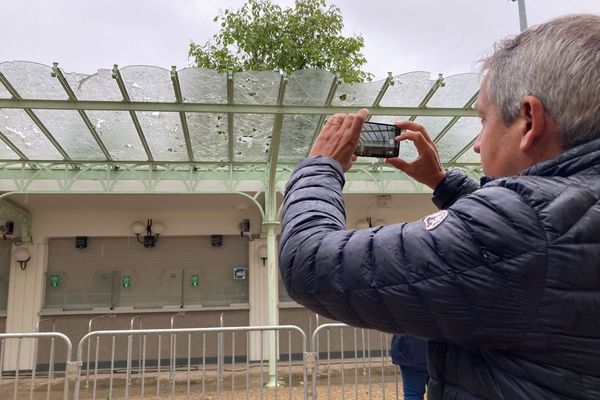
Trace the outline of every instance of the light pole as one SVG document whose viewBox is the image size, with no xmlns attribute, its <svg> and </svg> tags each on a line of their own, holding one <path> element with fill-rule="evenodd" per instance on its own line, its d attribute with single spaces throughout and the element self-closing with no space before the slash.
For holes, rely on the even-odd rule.
<svg viewBox="0 0 600 400">
<path fill-rule="evenodd" d="M 528 27 L 527 22 L 526 9 L 525 4 L 525 0 L 509 0 L 513 2 L 518 1 L 519 14 L 520 30 L 522 33 Z"/>
</svg>

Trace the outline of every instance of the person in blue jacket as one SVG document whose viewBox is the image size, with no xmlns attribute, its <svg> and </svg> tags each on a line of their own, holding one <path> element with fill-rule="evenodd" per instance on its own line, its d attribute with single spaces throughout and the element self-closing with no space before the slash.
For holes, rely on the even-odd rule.
<svg viewBox="0 0 600 400">
<path fill-rule="evenodd" d="M 391 353 L 392 363 L 399 366 L 402 377 L 404 400 L 423 400 L 425 394 L 427 382 L 429 378 L 427 370 L 426 352 L 427 346 L 427 342 L 423 339 L 411 336 L 399 335 L 393 335 L 391 343 Z"/>
<path fill-rule="evenodd" d="M 350 325 L 428 339 L 428 397 L 433 400 L 600 399 L 600 159 L 600 15 L 570 15 L 530 28 L 513 38 L 503 41 L 483 64 L 483 76 L 476 107 L 482 126 L 473 148 L 480 156 L 484 176 L 479 183 L 457 170 L 444 171 L 434 143 L 424 127 L 412 120 L 395 124 L 406 131 L 397 138 L 414 142 L 419 156 L 411 162 L 394 157 L 385 161 L 433 189 L 433 201 L 441 210 L 416 222 L 353 230 L 346 227 L 343 195 L 344 173 L 351 167 L 360 132 L 368 111 L 332 116 L 321 130 L 307 158 L 300 162 L 287 183 L 283 207 L 279 265 L 283 283 L 293 300 L 318 313 Z"/>
</svg>

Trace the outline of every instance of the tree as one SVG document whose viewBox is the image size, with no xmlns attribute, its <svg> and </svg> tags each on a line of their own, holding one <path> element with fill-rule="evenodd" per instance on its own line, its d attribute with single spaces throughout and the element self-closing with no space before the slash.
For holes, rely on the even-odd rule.
<svg viewBox="0 0 600 400">
<path fill-rule="evenodd" d="M 191 41 L 188 56 L 193 59 L 198 67 L 223 71 L 262 70 L 277 70 L 289 73 L 296 70 L 311 68 L 323 69 L 340 75 L 343 80 L 349 83 L 370 80 L 373 75 L 360 69 L 367 62 L 360 50 L 365 46 L 362 36 L 344 37 L 341 33 L 343 26 L 343 19 L 340 9 L 335 6 L 327 6 L 326 0 L 296 0 L 295 6 L 283 9 L 269 0 L 249 0 L 239 10 L 231 10 L 227 9 L 214 18 L 214 22 L 220 22 L 221 30 L 202 46 Z"/>
</svg>

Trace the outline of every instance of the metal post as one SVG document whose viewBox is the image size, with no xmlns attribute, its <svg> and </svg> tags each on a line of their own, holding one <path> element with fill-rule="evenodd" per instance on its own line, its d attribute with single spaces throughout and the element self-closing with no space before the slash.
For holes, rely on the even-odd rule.
<svg viewBox="0 0 600 400">
<path fill-rule="evenodd" d="M 269 325 L 273 326 L 278 325 L 278 311 L 277 302 L 278 304 L 277 281 L 278 273 L 276 269 L 276 248 L 277 248 L 274 224 L 267 224 L 267 238 L 268 260 L 267 272 L 268 312 L 268 319 Z M 266 387 L 274 388 L 277 384 L 276 374 L 277 362 L 277 349 L 276 336 L 274 331 L 267 331 L 269 362 L 269 380 Z"/>
<path fill-rule="evenodd" d="M 223 381 L 224 359 L 224 342 L 223 333 L 219 331 L 218 336 L 218 377 L 219 381 Z M 219 317 L 220 323 L 219 325 L 221 328 L 225 326 L 224 325 L 223 313 L 221 311 L 220 315 L 220 319 Z"/>
<path fill-rule="evenodd" d="M 518 1 L 519 16 L 520 30 L 522 32 L 527 29 L 528 26 L 526 12 L 525 0 L 512 0 L 512 2 Z"/>
<path fill-rule="evenodd" d="M 175 379 L 176 359 L 176 335 L 171 333 L 170 338 L 170 343 L 171 347 L 170 352 L 170 378 L 172 385 Z M 173 329 L 174 327 L 174 321 L 176 317 L 185 315 L 185 312 L 179 312 L 171 316 L 170 323 L 170 328 Z"/>
<path fill-rule="evenodd" d="M 127 385 L 130 386 L 132 382 L 132 369 L 133 345 L 131 340 L 133 338 L 130 334 L 128 344 L 128 351 L 131 355 L 131 357 L 128 356 L 127 363 Z M 137 329 L 142 329 L 142 317 L 139 315 L 131 317 L 130 322 L 130 330 L 134 330 L 134 324 L 137 319 L 139 322 L 139 328 Z M 142 355 L 141 346 L 141 336 L 139 336 L 139 347 L 138 376 L 141 371 L 141 359 Z"/>
<path fill-rule="evenodd" d="M 36 376 L 37 363 L 38 353 L 38 347 L 39 343 L 36 339 L 36 342 L 34 348 L 33 366 L 32 373 L 32 382 L 31 387 L 32 393 L 35 386 Z M 50 349 L 49 372 L 48 379 L 51 380 L 53 379 L 53 371 L 52 364 L 53 366 L 54 346 L 55 340 L 52 336 L 51 341 Z M 52 322 L 52 332 L 56 332 L 56 324 L 54 318 L 47 318 L 45 319 L 41 319 L 36 323 L 35 333 L 39 333 L 40 329 L 40 325 L 44 322 Z"/>
<path fill-rule="evenodd" d="M 278 284 L 277 257 L 277 241 L 275 229 L 279 223 L 277 219 L 277 189 L 276 184 L 277 164 L 281 139 L 281 134 L 283 122 L 283 114 L 278 114 L 275 118 L 273 127 L 273 131 L 269 153 L 267 184 L 265 192 L 265 212 L 266 220 L 263 220 L 263 225 L 266 229 L 267 249 L 267 318 L 269 326 L 275 326 L 279 325 L 278 304 L 278 293 L 277 288 Z M 269 380 L 265 387 L 273 388 L 277 386 L 277 378 L 276 374 L 277 364 L 277 336 L 275 331 L 267 331 L 269 367 Z M 282 74 L 280 83 L 277 104 L 282 106 L 284 98 L 287 82 L 287 78 Z"/>
<path fill-rule="evenodd" d="M 102 315 L 95 317 L 90 318 L 88 324 L 88 335 L 92 330 L 92 324 L 94 320 L 105 318 L 112 318 L 116 317 L 116 314 L 104 314 L 106 315 Z M 87 350 L 86 367 L 86 380 L 85 387 L 87 388 L 89 385 L 89 374 L 90 352 L 90 343 L 88 342 Z"/>
</svg>

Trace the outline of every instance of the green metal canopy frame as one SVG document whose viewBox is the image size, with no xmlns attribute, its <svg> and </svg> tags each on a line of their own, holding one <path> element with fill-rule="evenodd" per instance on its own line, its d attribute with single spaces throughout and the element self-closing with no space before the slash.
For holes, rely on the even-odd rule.
<svg viewBox="0 0 600 400">
<path fill-rule="evenodd" d="M 480 128 L 473 109 L 479 82 L 478 74 L 464 74 L 430 80 L 430 73 L 414 72 L 364 84 L 347 85 L 331 73 L 318 70 L 298 71 L 288 77 L 275 72 L 222 73 L 194 68 L 165 70 L 157 67 L 137 66 L 100 70 L 95 75 L 65 74 L 56 63 L 52 67 L 26 62 L 0 63 L 0 138 L 6 145 L 0 147 L 0 190 L 33 193 L 39 192 L 82 193 L 204 193 L 263 192 L 270 181 L 279 191 L 298 161 L 306 156 L 327 115 L 339 112 L 353 112 L 362 107 L 369 107 L 371 120 L 389 122 L 401 118 L 417 121 L 427 127 L 438 146 L 444 165 L 461 167 L 474 175 L 479 171 L 478 157 L 469 150 Z M 358 161 L 348 175 L 347 193 L 388 193 L 421 192 L 423 188 L 398 171 L 376 160 L 366 158 Z M 414 148 L 404 144 L 400 156 L 414 157 Z"/>
<path fill-rule="evenodd" d="M 0 190 L 6 195 L 18 193 L 237 193 L 253 199 L 267 223 L 276 222 L 275 198 L 297 163 L 307 155 L 327 116 L 339 112 L 353 112 L 366 106 L 373 121 L 392 122 L 398 119 L 409 119 L 420 123 L 428 129 L 439 149 L 442 162 L 447 166 L 460 167 L 473 176 L 480 173 L 479 157 L 470 149 L 480 129 L 473 106 L 478 96 L 479 74 L 463 74 L 432 79 L 428 72 L 413 72 L 387 78 L 381 81 L 349 85 L 331 73 L 320 70 L 302 70 L 287 76 L 272 71 L 227 73 L 191 68 L 167 70 L 150 66 L 113 67 L 90 75 L 63 72 L 55 62 L 52 67 L 30 62 L 0 62 L 0 138 L 6 146 L 0 146 Z M 402 173 L 376 159 L 361 158 L 347 174 L 346 193 L 419 193 L 427 189 Z M 404 142 L 399 155 L 408 159 L 416 157 L 414 145 Z M 265 207 L 256 199 L 265 192 Z"/>
</svg>

